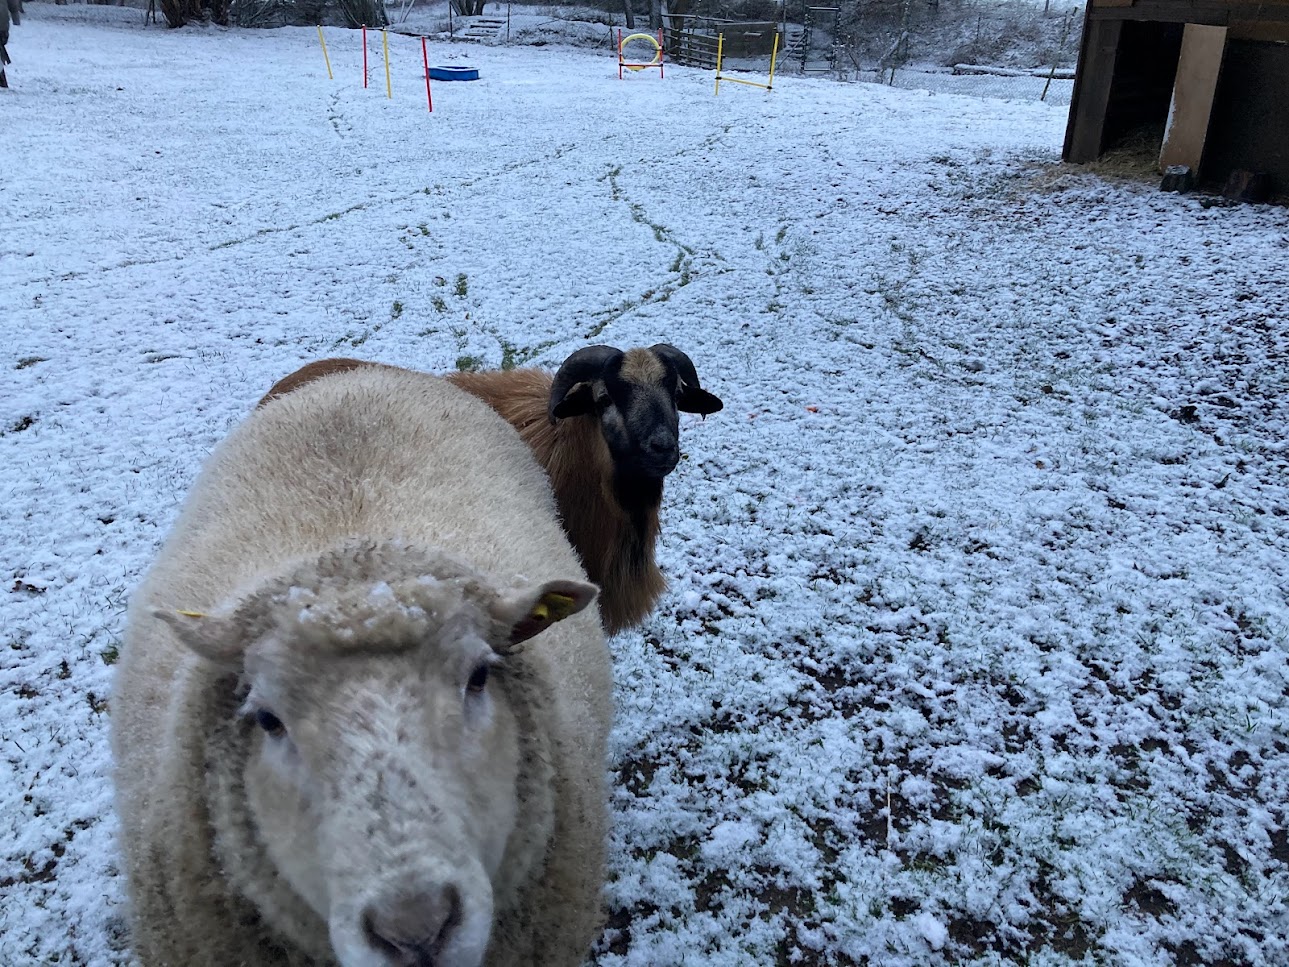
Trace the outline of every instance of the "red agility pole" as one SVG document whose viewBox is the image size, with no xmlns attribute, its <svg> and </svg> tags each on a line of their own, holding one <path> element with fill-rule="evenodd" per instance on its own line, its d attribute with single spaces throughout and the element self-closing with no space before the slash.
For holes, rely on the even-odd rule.
<svg viewBox="0 0 1289 967">
<path fill-rule="evenodd" d="M 366 90 L 368 86 L 368 57 L 366 37 L 366 27 L 364 23 L 361 28 L 362 41 L 363 47 L 363 86 Z"/>
<path fill-rule="evenodd" d="M 432 114 L 432 101 L 430 79 L 428 64 L 428 57 L 426 47 L 426 37 L 421 38 L 426 83 L 428 110 Z"/>
</svg>

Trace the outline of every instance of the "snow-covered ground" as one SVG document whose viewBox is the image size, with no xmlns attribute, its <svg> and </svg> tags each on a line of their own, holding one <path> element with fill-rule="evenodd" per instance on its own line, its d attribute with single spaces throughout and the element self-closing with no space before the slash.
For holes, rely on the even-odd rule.
<svg viewBox="0 0 1289 967">
<path fill-rule="evenodd" d="M 5 174 L 0 193 L 0 835 L 0 964 L 128 964 L 107 752 L 108 699 L 126 603 L 206 454 L 277 377 L 320 355 L 357 355 L 437 371 L 517 359 L 552 365 L 586 343 L 681 346 L 726 410 L 682 427 L 687 457 L 668 487 L 661 558 L 673 588 L 643 629 L 614 638 L 618 720 L 612 743 L 613 841 L 600 965 L 1073 963 L 1282 965 L 1289 962 L 1288 702 L 1289 213 L 1276 207 L 1225 208 L 1056 164 L 1066 117 L 1058 107 L 781 77 L 772 93 L 730 85 L 714 98 L 710 73 L 677 68 L 619 78 L 609 53 L 432 44 L 430 62 L 477 65 L 480 82 L 437 85 L 427 113 L 417 41 L 392 35 L 394 98 L 386 99 L 379 43 L 372 40 L 372 87 L 363 91 L 357 35 L 330 30 L 331 81 L 313 29 L 247 32 L 53 20 L 60 8 L 33 3 L 11 42 L 10 90 L 0 92 Z"/>
</svg>

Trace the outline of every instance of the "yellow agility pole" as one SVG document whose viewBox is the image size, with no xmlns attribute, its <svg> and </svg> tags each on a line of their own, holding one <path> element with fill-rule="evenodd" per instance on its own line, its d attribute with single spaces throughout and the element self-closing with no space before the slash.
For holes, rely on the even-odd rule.
<svg viewBox="0 0 1289 967">
<path fill-rule="evenodd" d="M 388 44 L 386 31 L 382 30 L 382 39 L 384 51 L 385 69 L 387 84 L 387 98 L 392 99 L 392 87 L 390 73 L 390 66 Z"/>
<path fill-rule="evenodd" d="M 768 83 L 763 83 L 723 76 L 720 72 L 721 68 L 723 48 L 723 34 L 718 35 L 718 50 L 716 74 L 716 94 L 719 94 L 719 85 L 722 80 L 747 86 L 755 87 L 770 91 L 772 87 L 779 40 L 779 35 L 776 30 L 773 43 L 769 79 Z"/>
<path fill-rule="evenodd" d="M 334 79 L 325 42 L 321 25 L 318 25 L 317 28 L 324 58 L 328 72 L 329 79 Z"/>
<path fill-rule="evenodd" d="M 717 94 L 721 94 L 721 55 L 724 51 L 724 34 L 717 34 Z M 323 30 L 319 26 L 317 30 Z"/>
</svg>

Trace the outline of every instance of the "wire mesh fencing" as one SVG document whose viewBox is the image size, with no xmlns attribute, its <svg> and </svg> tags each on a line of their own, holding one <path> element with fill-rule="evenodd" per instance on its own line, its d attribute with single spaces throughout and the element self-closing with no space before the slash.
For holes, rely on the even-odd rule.
<svg viewBox="0 0 1289 967">
<path fill-rule="evenodd" d="M 821 6 L 802 0 L 795 8 L 791 0 L 784 5 L 785 70 L 831 74 L 841 80 L 874 82 L 902 88 L 1069 104 L 1081 37 L 1082 8 L 1044 0 L 858 0 L 834 6 Z"/>
</svg>

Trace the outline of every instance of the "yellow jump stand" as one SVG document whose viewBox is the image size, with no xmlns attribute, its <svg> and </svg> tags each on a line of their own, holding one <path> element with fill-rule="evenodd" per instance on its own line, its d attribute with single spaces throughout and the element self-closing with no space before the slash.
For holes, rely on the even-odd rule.
<svg viewBox="0 0 1289 967">
<path fill-rule="evenodd" d="M 763 89 L 768 91 L 772 90 L 779 40 L 779 35 L 776 30 L 773 44 L 768 82 L 762 83 L 722 75 L 721 70 L 723 59 L 723 33 L 718 36 L 718 46 L 715 85 L 715 94 L 719 95 L 720 84 L 723 80 L 729 83 L 734 83 Z"/>
</svg>

